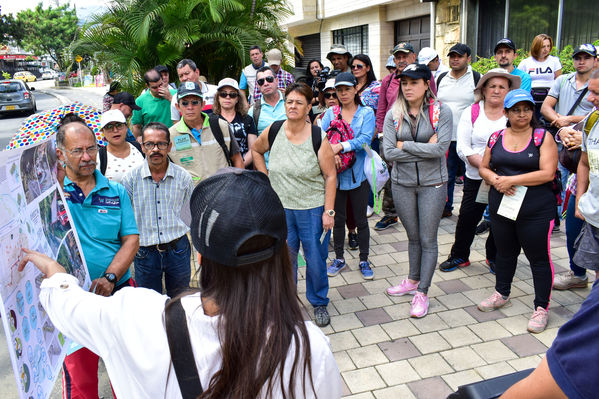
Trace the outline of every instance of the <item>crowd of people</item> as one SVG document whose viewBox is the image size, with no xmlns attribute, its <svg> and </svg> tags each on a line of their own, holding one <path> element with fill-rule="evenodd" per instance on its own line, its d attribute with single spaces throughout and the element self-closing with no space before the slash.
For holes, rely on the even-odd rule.
<svg viewBox="0 0 599 399">
<path fill-rule="evenodd" d="M 194 60 L 184 59 L 175 65 L 180 85 L 171 84 L 168 67 L 158 66 L 143 73 L 146 90 L 136 98 L 112 83 L 105 99 L 101 127 L 108 146 L 99 149 L 92 131 L 80 120 L 65 120 L 57 133 L 57 151 L 64 190 L 90 271 L 93 293 L 83 293 L 56 263 L 32 251 L 25 256 L 50 277 L 41 293 L 44 306 L 61 331 L 86 346 L 67 355 L 63 376 L 68 395 L 97 395 L 97 354 L 104 358 L 117 395 L 128 398 L 136 387 L 176 398 L 186 382 L 169 372 L 168 353 L 152 350 L 139 357 L 142 348 L 167 348 L 167 332 L 131 335 L 135 324 L 162 324 L 166 295 L 183 304 L 197 366 L 196 381 L 212 397 L 252 397 L 283 393 L 288 397 L 340 397 L 340 376 L 322 333 L 302 318 L 296 291 L 300 246 L 306 265 L 306 296 L 318 327 L 329 325 L 329 278 L 352 268 L 366 281 L 377 277 L 369 261 L 370 231 L 368 220 L 380 199 L 383 215 L 373 229 L 382 231 L 400 222 L 407 233 L 409 273 L 400 283 L 385 290 L 390 296 L 413 295 L 410 317 L 426 317 L 429 307 L 428 291 L 438 262 L 438 231 L 441 218 L 453 216 L 455 184 L 464 184 L 451 255 L 438 266 L 443 273 L 470 266 L 470 250 L 481 218 L 487 217 L 490 231 L 486 241 L 486 262 L 496 281 L 494 293 L 477 305 L 484 313 L 510 305 L 510 290 L 520 252 L 524 251 L 532 272 L 535 293 L 527 331 L 538 334 L 547 328 L 551 290 L 587 287 L 587 270 L 599 270 L 593 255 L 599 251 L 598 143 L 599 67 L 596 47 L 585 43 L 573 50 L 574 73 L 562 75 L 559 59 L 549 55 L 554 43 L 548 35 L 538 35 L 532 42 L 530 57 L 514 66 L 517 46 L 507 37 L 498 41 L 494 49 L 497 67 L 482 75 L 473 69 L 471 47 L 461 42 L 448 49 L 448 66 L 443 65 L 436 50 L 426 47 L 417 52 L 410 42 L 395 45 L 385 67 L 390 73 L 379 82 L 368 54 L 351 54 L 344 45 L 334 43 L 327 55 L 331 69 L 317 59 L 308 62 L 304 76 L 296 78 L 283 69 L 280 49 L 249 48 L 250 64 L 243 68 L 239 80 L 229 77 L 213 85 L 206 84 Z M 564 211 L 571 272 L 555 277 L 548 239 L 562 218 Z M 391 175 L 378 199 L 364 172 L 365 147 L 381 154 Z M 128 349 L 94 326 L 111 319 L 116 332 L 141 342 Z M 199 255 L 199 293 L 190 294 L 191 264 L 196 262 L 190 239 Z M 346 241 L 348 250 L 359 250 L 356 266 L 345 259 Z M 165 361 L 150 371 L 144 368 L 146 357 Z M 122 356 L 135 354 L 138 364 L 123 364 Z M 558 352 L 549 358 L 549 368 L 561 359 Z M 118 378 L 128 370 L 136 383 Z M 327 266 L 330 237 L 335 253 Z M 123 289 L 136 285 L 156 292 Z M 100 315 L 84 311 L 86 306 L 93 306 Z M 142 305 L 151 310 L 137 314 Z"/>
</svg>

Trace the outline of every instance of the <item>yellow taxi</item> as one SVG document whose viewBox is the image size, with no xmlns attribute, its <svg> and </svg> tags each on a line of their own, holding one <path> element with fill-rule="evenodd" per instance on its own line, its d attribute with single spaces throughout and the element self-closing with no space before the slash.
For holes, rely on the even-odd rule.
<svg viewBox="0 0 599 399">
<path fill-rule="evenodd" d="M 18 71 L 20 72 L 16 72 L 13 76 L 14 79 L 19 79 L 28 82 L 32 82 L 36 81 L 36 76 L 30 72 L 28 71 Z"/>
</svg>

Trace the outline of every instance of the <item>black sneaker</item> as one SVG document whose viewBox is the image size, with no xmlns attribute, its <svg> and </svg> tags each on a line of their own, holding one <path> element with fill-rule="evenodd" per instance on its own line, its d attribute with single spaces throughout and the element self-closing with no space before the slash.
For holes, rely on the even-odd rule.
<svg viewBox="0 0 599 399">
<path fill-rule="evenodd" d="M 326 306 L 315 306 L 314 309 L 315 324 L 320 327 L 324 327 L 330 324 L 330 317 Z"/>
<path fill-rule="evenodd" d="M 468 259 L 456 258 L 451 258 L 451 257 L 442 263 L 441 262 L 439 269 L 442 271 L 447 272 L 452 271 L 458 268 L 459 267 L 465 267 L 470 265 L 470 263 Z"/>
<path fill-rule="evenodd" d="M 392 225 L 397 223 L 398 221 L 398 217 L 384 216 L 380 221 L 376 223 L 374 229 L 380 231 L 380 230 L 384 230 Z"/>
<path fill-rule="evenodd" d="M 484 234 L 486 232 L 490 229 L 490 222 L 486 220 L 483 220 L 476 228 L 476 232 L 475 230 L 476 235 Z"/>
<path fill-rule="evenodd" d="M 348 243 L 349 247 L 351 250 L 355 250 L 358 249 L 359 246 L 358 241 L 358 237 L 357 233 L 348 232 Z"/>
</svg>

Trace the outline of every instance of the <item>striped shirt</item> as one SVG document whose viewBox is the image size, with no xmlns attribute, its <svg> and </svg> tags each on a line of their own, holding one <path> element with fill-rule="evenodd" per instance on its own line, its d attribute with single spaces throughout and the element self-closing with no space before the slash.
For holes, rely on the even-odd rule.
<svg viewBox="0 0 599 399">
<path fill-rule="evenodd" d="M 130 171 L 122 178 L 122 183 L 132 200 L 135 216 L 140 234 L 140 246 L 148 246 L 170 242 L 186 234 L 190 229 L 183 219 L 189 215 L 189 201 L 194 187 L 191 175 L 183 168 L 170 161 L 165 175 L 161 181 L 157 183 L 152 177 L 147 162 Z"/>
</svg>

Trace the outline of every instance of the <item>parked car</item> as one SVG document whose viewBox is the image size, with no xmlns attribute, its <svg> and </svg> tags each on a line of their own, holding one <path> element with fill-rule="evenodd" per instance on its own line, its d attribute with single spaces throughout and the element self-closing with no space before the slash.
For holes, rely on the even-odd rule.
<svg viewBox="0 0 599 399">
<path fill-rule="evenodd" d="M 32 92 L 35 88 L 29 88 L 27 84 L 24 81 L 16 79 L 9 80 L 0 80 L 0 114 L 4 114 L 12 112 L 27 112 L 30 114 L 37 112 L 37 110 L 35 98 Z"/>
<path fill-rule="evenodd" d="M 16 72 L 13 76 L 13 79 L 19 79 L 28 82 L 34 82 L 37 80 L 35 75 L 28 71 L 18 71 L 20 72 Z"/>
<path fill-rule="evenodd" d="M 49 69 L 42 71 L 41 78 L 42 80 L 46 80 L 55 79 L 58 77 L 58 73 L 56 71 Z"/>
</svg>

